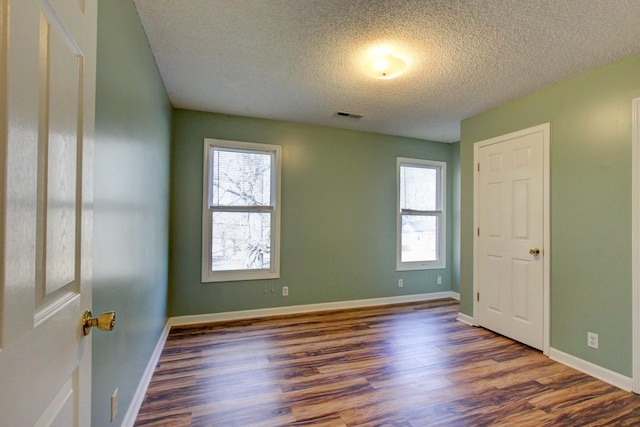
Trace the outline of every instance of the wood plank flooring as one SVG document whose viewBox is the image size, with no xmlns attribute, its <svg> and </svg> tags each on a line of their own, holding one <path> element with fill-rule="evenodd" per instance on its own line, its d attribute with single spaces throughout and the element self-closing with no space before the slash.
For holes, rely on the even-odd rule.
<svg viewBox="0 0 640 427">
<path fill-rule="evenodd" d="M 226 322 L 183 328 L 172 328 L 137 418 L 135 426 L 265 426 L 313 426 L 334 427 L 349 426 L 640 426 L 640 396 L 624 391 L 552 361 L 537 351 L 486 330 L 469 326 L 457 321 L 458 303 L 452 299 L 428 302 Z"/>
</svg>

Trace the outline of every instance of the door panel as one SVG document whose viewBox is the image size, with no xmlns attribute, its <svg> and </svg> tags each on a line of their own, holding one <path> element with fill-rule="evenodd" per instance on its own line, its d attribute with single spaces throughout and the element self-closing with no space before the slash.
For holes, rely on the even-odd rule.
<svg viewBox="0 0 640 427">
<path fill-rule="evenodd" d="M 503 263 L 504 261 L 503 257 L 489 255 L 486 259 L 487 263 L 486 267 L 488 280 L 486 288 L 487 296 L 487 308 L 497 314 L 502 314 L 502 301 L 501 292 L 503 288 L 502 284 L 503 278 L 500 273 L 503 269 Z"/>
<path fill-rule="evenodd" d="M 91 164 L 94 118 L 96 23 L 96 0 L 0 0 L 0 44 L 4 45 L 0 58 L 0 148 L 3 154 L 0 164 L 0 299 L 0 411 L 3 426 L 90 426 L 90 339 L 82 335 L 80 324 L 83 311 L 91 307 Z"/>
<path fill-rule="evenodd" d="M 503 221 L 500 208 L 502 205 L 502 191 L 503 193 L 502 183 L 489 183 L 487 186 L 487 214 L 488 224 L 486 232 L 493 238 L 498 239 L 502 237 L 502 229 L 501 225 Z"/>
<path fill-rule="evenodd" d="M 479 229 L 477 239 L 477 261 L 478 321 L 480 325 L 539 349 L 543 348 L 544 274 L 543 255 L 535 256 L 529 253 L 530 249 L 544 247 L 544 202 L 543 198 L 544 150 L 544 137 L 541 131 L 512 137 L 498 138 L 480 146 L 477 152 L 478 158 L 476 220 Z"/>
<path fill-rule="evenodd" d="M 521 239 L 530 240 L 531 236 L 529 235 L 530 231 L 529 219 L 530 213 L 528 208 L 531 204 L 529 195 L 530 193 L 529 180 L 513 181 L 512 214 L 513 231 L 512 229 L 513 239 Z"/>
<path fill-rule="evenodd" d="M 512 277 L 511 281 L 513 289 L 511 303 L 513 315 L 514 319 L 526 322 L 529 322 L 530 312 L 529 314 L 529 309 L 532 304 L 529 294 L 529 290 L 532 285 L 529 281 L 531 273 L 529 269 L 530 265 L 529 261 L 517 260 L 512 260 L 511 272 L 512 270 Z"/>
<path fill-rule="evenodd" d="M 75 48 L 73 40 L 49 13 L 42 13 L 40 20 L 40 62 L 38 156 L 37 244 L 37 271 L 36 283 L 38 299 L 37 304 L 37 318 L 43 318 L 55 311 L 64 308 L 66 302 L 79 291 L 76 276 L 77 271 L 78 247 L 76 240 L 77 217 L 76 195 L 77 179 L 81 172 L 78 168 L 82 165 L 78 160 L 79 146 L 78 129 L 81 129 L 82 107 L 80 96 L 82 89 L 82 54 Z"/>
</svg>

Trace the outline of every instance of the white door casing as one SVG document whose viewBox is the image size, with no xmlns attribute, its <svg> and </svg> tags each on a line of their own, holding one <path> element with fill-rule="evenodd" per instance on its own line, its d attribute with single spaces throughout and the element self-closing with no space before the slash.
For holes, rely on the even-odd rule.
<svg viewBox="0 0 640 427">
<path fill-rule="evenodd" d="M 474 313 L 478 324 L 548 353 L 549 349 L 549 177 L 549 156 L 550 124 L 545 124 L 476 143 L 474 147 L 475 182 L 474 213 Z M 539 248 L 540 254 L 536 256 L 529 252 Z"/>
<path fill-rule="evenodd" d="M 640 98 L 635 98 L 632 102 L 632 181 L 632 283 L 632 298 L 633 302 L 632 306 L 633 356 L 632 366 L 633 384 L 633 391 L 640 394 Z"/>
<path fill-rule="evenodd" d="M 91 339 L 83 336 L 80 325 L 83 311 L 91 308 L 91 229 L 93 138 L 95 101 L 95 69 L 97 0 L 0 0 L 0 179 L 0 410 L 2 426 L 90 426 L 91 382 Z"/>
</svg>

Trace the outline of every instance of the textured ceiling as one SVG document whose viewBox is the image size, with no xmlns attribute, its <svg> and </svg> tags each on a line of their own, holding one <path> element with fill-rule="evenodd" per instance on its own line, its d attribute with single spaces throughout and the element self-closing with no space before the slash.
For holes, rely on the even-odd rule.
<svg viewBox="0 0 640 427">
<path fill-rule="evenodd" d="M 448 142 L 460 140 L 460 120 L 640 51 L 640 0 L 158 0 L 134 0 L 172 103 L 175 107 L 205 111 L 306 123 Z M 370 48 L 379 44 L 386 44 L 408 59 L 408 71 L 396 78 L 387 80 L 374 79 L 363 72 L 362 65 Z M 337 116 L 337 110 L 364 114 L 361 120 Z"/>
</svg>

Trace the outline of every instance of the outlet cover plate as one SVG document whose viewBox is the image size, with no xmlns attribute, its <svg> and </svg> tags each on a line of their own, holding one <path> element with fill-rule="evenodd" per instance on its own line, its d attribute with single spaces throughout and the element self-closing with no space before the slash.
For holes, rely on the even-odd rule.
<svg viewBox="0 0 640 427">
<path fill-rule="evenodd" d="M 587 345 L 592 348 L 597 349 L 599 348 L 599 338 L 598 334 L 592 332 L 588 332 L 587 337 Z"/>
</svg>

